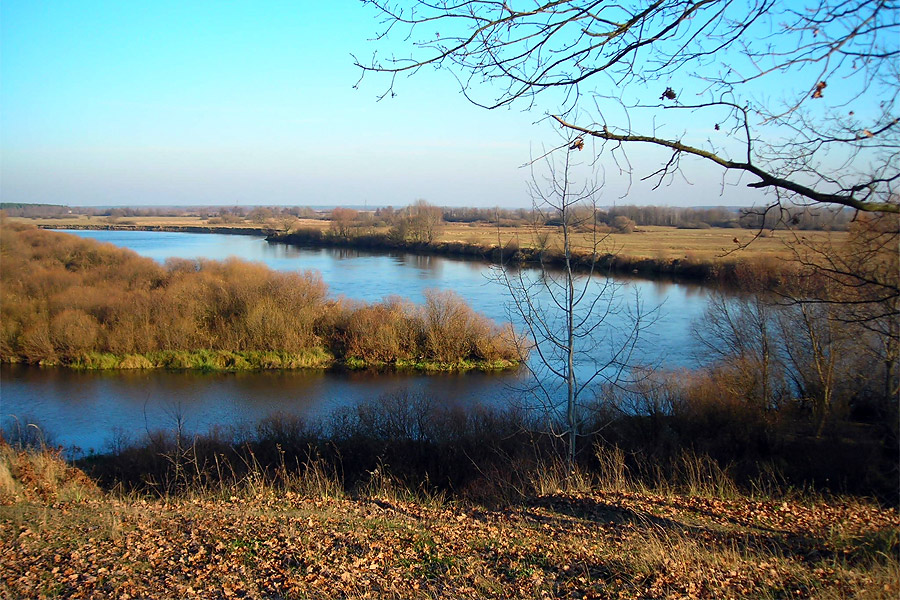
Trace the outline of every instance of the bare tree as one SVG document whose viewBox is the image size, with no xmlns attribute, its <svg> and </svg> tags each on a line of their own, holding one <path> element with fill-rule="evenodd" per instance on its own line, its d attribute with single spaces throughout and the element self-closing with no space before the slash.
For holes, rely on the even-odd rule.
<svg viewBox="0 0 900 600">
<path fill-rule="evenodd" d="M 409 219 L 409 230 L 412 240 L 418 242 L 430 243 L 434 242 L 439 234 L 443 224 L 443 212 L 441 208 L 432 205 L 423 199 L 419 199 L 413 204 L 407 208 Z"/>
<path fill-rule="evenodd" d="M 887 424 L 896 421 L 897 395 L 900 390 L 900 291 L 900 255 L 897 248 L 897 215 L 866 215 L 853 223 L 847 240 L 827 243 L 811 243 L 796 234 L 794 269 L 783 272 L 775 289 L 767 289 L 762 273 L 749 268 L 741 278 L 741 294 L 713 293 L 704 318 L 693 331 L 711 359 L 740 376 L 746 399 L 761 397 L 760 409 L 778 409 L 786 401 L 810 412 L 816 437 L 821 437 L 831 424 L 838 424 L 857 407 L 880 414 Z"/>
<path fill-rule="evenodd" d="M 619 294 L 623 284 L 594 271 L 599 258 L 607 254 L 604 247 L 609 237 L 598 227 L 596 203 L 598 190 L 591 182 L 578 186 L 572 182 L 572 148 L 565 153 L 561 166 L 546 156 L 548 175 L 542 181 L 535 175 L 530 186 L 535 219 L 534 234 L 538 241 L 547 233 L 547 222 L 559 223 L 555 241 L 560 245 L 554 248 L 545 240 L 545 250 L 539 253 L 540 271 L 512 268 L 502 260 L 496 275 L 510 292 L 512 312 L 525 324 L 530 350 L 536 358 L 526 363 L 532 375 L 533 384 L 529 389 L 542 407 L 548 410 L 554 424 L 562 422 L 563 428 L 554 432 L 567 439 L 569 462 L 575 462 L 578 438 L 587 419 L 586 407 L 596 401 L 598 391 L 604 385 L 617 385 L 627 378 L 640 333 L 650 325 L 648 315 L 643 313 L 639 296 L 635 297 L 634 310 L 626 306 Z"/>
<path fill-rule="evenodd" d="M 331 212 L 331 223 L 330 227 L 331 231 L 338 236 L 344 238 L 352 237 L 354 227 L 358 227 L 359 214 L 357 210 L 340 207 L 336 207 Z"/>
<path fill-rule="evenodd" d="M 895 402 L 900 391 L 900 246 L 900 217 L 893 214 L 863 215 L 852 223 L 847 240 L 813 243 L 797 233 L 793 245 L 795 262 L 798 266 L 797 284 L 784 286 L 780 290 L 780 303 L 790 305 L 813 305 L 800 314 L 824 315 L 829 319 L 852 327 L 856 349 L 869 357 L 873 367 L 858 375 L 872 378 L 880 371 L 882 379 L 882 397 L 887 402 Z"/>
<path fill-rule="evenodd" d="M 571 134 L 567 145 L 593 140 L 597 156 L 609 156 L 630 179 L 634 172 L 629 147 L 650 146 L 663 150 L 661 164 L 643 168 L 639 175 L 660 184 L 681 173 L 682 157 L 694 157 L 723 169 L 723 181 L 770 191 L 773 207 L 787 201 L 837 205 L 865 211 L 900 212 L 896 186 L 900 178 L 900 130 L 897 100 L 900 84 L 900 11 L 896 2 L 885 0 L 804 0 L 800 2 L 708 0 L 629 0 L 613 3 L 590 0 L 367 0 L 384 20 L 378 39 L 384 44 L 397 37 L 410 52 L 356 63 L 365 72 L 376 71 L 391 76 L 385 95 L 394 94 L 397 77 L 429 66 L 452 71 L 467 99 L 488 109 L 514 105 L 542 111 Z"/>
<path fill-rule="evenodd" d="M 746 295 L 735 295 L 716 291 L 710 296 L 704 317 L 692 327 L 692 335 L 700 344 L 706 356 L 718 363 L 727 363 L 735 368 L 747 384 L 747 397 L 763 411 L 776 407 L 784 392 L 779 384 L 782 369 L 778 357 L 776 309 L 763 296 L 760 289 Z"/>
<path fill-rule="evenodd" d="M 392 216 L 393 224 L 391 232 L 392 237 L 400 241 L 410 241 L 416 243 L 433 243 L 439 235 L 444 223 L 442 208 L 431 205 L 424 199 L 420 199 L 406 208 L 398 215 Z"/>
</svg>

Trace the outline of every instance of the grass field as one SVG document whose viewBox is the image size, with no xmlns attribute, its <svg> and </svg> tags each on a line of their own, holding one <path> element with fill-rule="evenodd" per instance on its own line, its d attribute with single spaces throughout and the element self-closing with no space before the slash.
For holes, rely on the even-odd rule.
<svg viewBox="0 0 900 600">
<path fill-rule="evenodd" d="M 626 257 L 659 259 L 692 258 L 698 261 L 711 261 L 752 257 L 787 257 L 791 255 L 790 246 L 800 234 L 814 243 L 827 240 L 838 241 L 847 235 L 843 232 L 804 232 L 798 234 L 788 231 L 765 232 L 764 236 L 756 237 L 758 232 L 754 230 L 714 228 L 704 229 L 678 229 L 673 227 L 643 226 L 628 234 L 610 233 L 601 242 L 601 250 Z M 482 224 L 474 226 L 449 224 L 441 234 L 441 240 L 497 244 L 499 240 L 504 245 L 515 239 L 523 247 L 534 246 L 534 233 L 527 228 L 497 228 Z M 586 248 L 592 243 L 588 236 L 581 234 L 575 238 L 576 244 Z"/>
<path fill-rule="evenodd" d="M 722 228 L 696 229 L 680 229 L 672 227 L 644 226 L 629 234 L 609 233 L 601 244 L 601 250 L 625 257 L 663 260 L 688 259 L 700 262 L 712 262 L 751 258 L 791 257 L 791 247 L 801 237 L 807 243 L 839 242 L 847 237 L 845 232 L 802 231 L 798 232 L 784 230 L 766 231 L 760 237 L 757 230 Z M 118 219 L 111 223 L 104 217 L 88 218 L 80 215 L 64 219 L 12 219 L 48 227 L 61 228 L 72 227 L 105 228 L 180 227 L 253 228 L 266 229 L 278 224 L 254 223 L 250 221 L 226 224 L 210 224 L 208 219 L 196 217 L 135 217 Z M 483 223 L 466 224 L 449 222 L 443 227 L 437 240 L 441 242 L 457 242 L 485 246 L 505 245 L 515 240 L 522 248 L 534 246 L 534 233 L 529 227 L 497 227 Z M 330 227 L 330 221 L 314 219 L 298 219 L 292 223 L 292 227 L 326 229 Z M 591 241 L 584 235 L 576 240 L 583 248 Z"/>
</svg>

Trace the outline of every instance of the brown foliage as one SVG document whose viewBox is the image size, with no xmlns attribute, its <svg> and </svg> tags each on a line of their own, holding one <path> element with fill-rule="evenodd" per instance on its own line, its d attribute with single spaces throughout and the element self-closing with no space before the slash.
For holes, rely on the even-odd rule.
<svg viewBox="0 0 900 600">
<path fill-rule="evenodd" d="M 399 360 L 411 360 L 417 357 L 422 326 L 415 307 L 399 299 L 390 299 L 384 303 L 369 306 L 361 305 L 347 308 L 340 329 L 347 356 L 359 358 L 367 362 L 393 362 Z"/>
<path fill-rule="evenodd" d="M 352 357 L 372 364 L 422 359 L 452 364 L 464 360 L 517 360 L 514 347 L 507 346 L 500 330 L 453 295 L 431 294 L 426 311 L 395 298 L 372 306 L 328 302 L 325 282 L 315 272 L 274 272 L 263 265 L 232 259 L 221 261 L 172 259 L 162 266 L 151 260 L 112 246 L 19 225 L 4 224 L 2 247 L 4 285 L 0 305 L 0 359 L 36 363 L 75 362 L 87 352 L 108 352 L 119 356 L 164 351 L 300 352 L 330 347 L 338 357 Z"/>
<path fill-rule="evenodd" d="M 99 325 L 94 317 L 79 309 L 64 309 L 53 317 L 50 323 L 50 332 L 54 346 L 63 354 L 76 354 L 80 352 L 87 351 L 94 347 L 99 331 Z"/>
<path fill-rule="evenodd" d="M 335 353 L 372 363 L 380 363 L 402 361 L 422 361 L 449 364 L 465 361 L 518 361 L 520 357 L 516 350 L 515 339 L 510 333 L 474 311 L 456 293 L 428 290 L 425 305 L 420 307 L 398 298 L 389 298 L 382 303 L 371 305 L 345 303 L 338 307 L 332 326 L 341 346 Z"/>
</svg>

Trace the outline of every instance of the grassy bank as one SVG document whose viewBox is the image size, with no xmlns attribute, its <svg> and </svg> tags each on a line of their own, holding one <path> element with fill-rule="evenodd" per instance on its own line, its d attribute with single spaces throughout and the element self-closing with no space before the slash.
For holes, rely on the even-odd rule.
<svg viewBox="0 0 900 600">
<path fill-rule="evenodd" d="M 81 370 L 141 369 L 161 368 L 177 370 L 222 371 L 233 371 L 279 369 L 320 369 L 335 366 L 335 360 L 332 354 L 321 348 L 298 353 L 289 353 L 273 351 L 261 352 L 235 352 L 219 350 L 179 351 L 162 351 L 121 356 L 108 353 L 87 353 L 77 356 L 70 362 L 64 365 Z"/>
<path fill-rule="evenodd" d="M 331 247 L 437 255 L 455 258 L 474 259 L 514 266 L 545 266 L 551 268 L 562 268 L 565 264 L 565 257 L 560 249 L 519 245 L 518 239 L 510 239 L 503 245 L 485 239 L 477 241 L 434 241 L 430 242 L 399 240 L 382 233 L 356 235 L 351 237 L 334 236 L 314 227 L 287 233 L 273 233 L 266 238 L 272 242 L 315 247 Z M 595 255 L 574 251 L 574 268 L 588 270 L 593 266 L 597 272 L 613 274 L 636 275 L 647 278 L 670 278 L 683 281 L 735 283 L 742 268 L 748 265 L 776 279 L 787 267 L 783 263 L 767 262 L 764 254 L 755 255 L 751 258 L 698 257 L 688 254 L 680 258 L 665 256 L 658 252 L 656 256 L 631 255 L 611 246 L 610 251 Z"/>
<path fill-rule="evenodd" d="M 454 362 L 443 362 L 423 360 L 372 361 L 351 357 L 340 360 L 323 347 L 299 353 L 290 353 L 274 351 L 252 352 L 234 352 L 222 350 L 175 351 L 160 351 L 143 354 L 118 355 L 110 353 L 90 352 L 55 360 L 40 361 L 42 366 L 61 366 L 79 370 L 122 370 L 145 369 L 190 370 L 205 372 L 229 372 L 271 370 L 314 369 L 379 370 L 422 372 L 435 372 L 496 371 L 517 368 L 519 361 L 499 359 L 491 360 L 462 360 Z M 19 362 L 12 358 L 9 362 Z"/>
<path fill-rule="evenodd" d="M 277 272 L 260 265 L 233 259 L 223 261 L 170 259 L 164 266 L 129 251 L 86 239 L 4 222 L 0 242 L 4 284 L 0 290 L 0 360 L 91 369 L 128 368 L 157 368 L 223 370 L 346 367 L 414 369 L 424 371 L 480 369 L 489 370 L 516 367 L 521 357 L 516 337 L 510 326 L 500 326 L 474 311 L 452 292 L 429 291 L 422 306 L 395 297 L 373 304 L 328 299 L 327 287 L 316 272 Z"/>
<path fill-rule="evenodd" d="M 387 473 L 373 472 L 366 488 L 350 495 L 335 484 L 334 475 L 311 459 L 289 479 L 276 482 L 262 470 L 251 470 L 240 481 L 215 489 L 200 489 L 175 497 L 156 498 L 105 491 L 50 451 L 20 451 L 0 445 L 0 595 L 12 598 L 337 598 L 818 598 L 895 598 L 900 590 L 900 564 L 897 557 L 900 522 L 896 511 L 853 498 L 769 497 L 649 489 L 622 478 L 601 480 L 583 476 L 561 476 L 551 465 L 533 473 L 535 485 L 516 503 L 493 507 L 430 496 L 397 485 Z"/>
</svg>

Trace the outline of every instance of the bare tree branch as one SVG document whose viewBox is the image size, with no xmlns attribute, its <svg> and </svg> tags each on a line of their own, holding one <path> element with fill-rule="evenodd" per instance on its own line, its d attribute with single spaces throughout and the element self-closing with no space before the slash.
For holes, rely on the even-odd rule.
<svg viewBox="0 0 900 600">
<path fill-rule="evenodd" d="M 683 168 L 679 157 L 690 155 L 730 171 L 744 172 L 759 178 L 747 186 L 762 190 L 777 202 L 824 203 L 865 211 L 898 213 L 897 184 L 900 179 L 900 62 L 900 7 L 895 0 L 802 0 L 798 2 L 710 0 L 627 0 L 615 4 L 594 0 L 366 0 L 384 18 L 380 41 L 400 37 L 409 55 L 355 62 L 363 75 L 377 71 L 390 77 L 382 97 L 394 94 L 398 75 L 415 73 L 425 66 L 452 72 L 467 100 L 489 109 L 515 105 L 554 116 L 565 127 L 603 142 L 595 148 L 598 158 L 607 154 L 630 180 L 633 162 L 624 151 L 631 146 L 651 145 L 672 151 L 659 167 L 647 169 L 658 185 Z M 690 109 L 692 118 L 685 128 L 657 119 L 672 109 Z M 650 107 L 647 96 L 660 93 L 660 103 Z M 733 159 L 725 149 L 737 147 L 742 158 Z"/>
<path fill-rule="evenodd" d="M 674 151 L 672 158 L 659 172 L 650 175 L 669 172 L 675 159 L 681 152 L 707 159 L 727 169 L 744 171 L 759 177 L 760 181 L 746 184 L 754 188 L 777 187 L 816 202 L 837 204 L 863 211 L 877 211 L 895 213 L 900 212 L 900 205 L 895 201 L 875 202 L 856 199 L 855 194 L 868 190 L 873 185 L 881 183 L 892 183 L 900 177 L 900 173 L 887 178 L 876 178 L 865 184 L 858 184 L 843 193 L 823 193 L 794 181 L 776 176 L 763 170 L 749 162 L 738 162 L 726 159 L 712 152 L 677 142 L 650 136 L 619 134 L 611 132 L 607 129 L 596 130 L 583 127 L 567 122 L 555 114 L 553 118 L 562 126 L 581 133 L 602 139 L 620 142 L 638 142 L 664 147 Z M 881 130 L 882 131 L 892 127 L 898 123 L 896 119 Z"/>
</svg>

